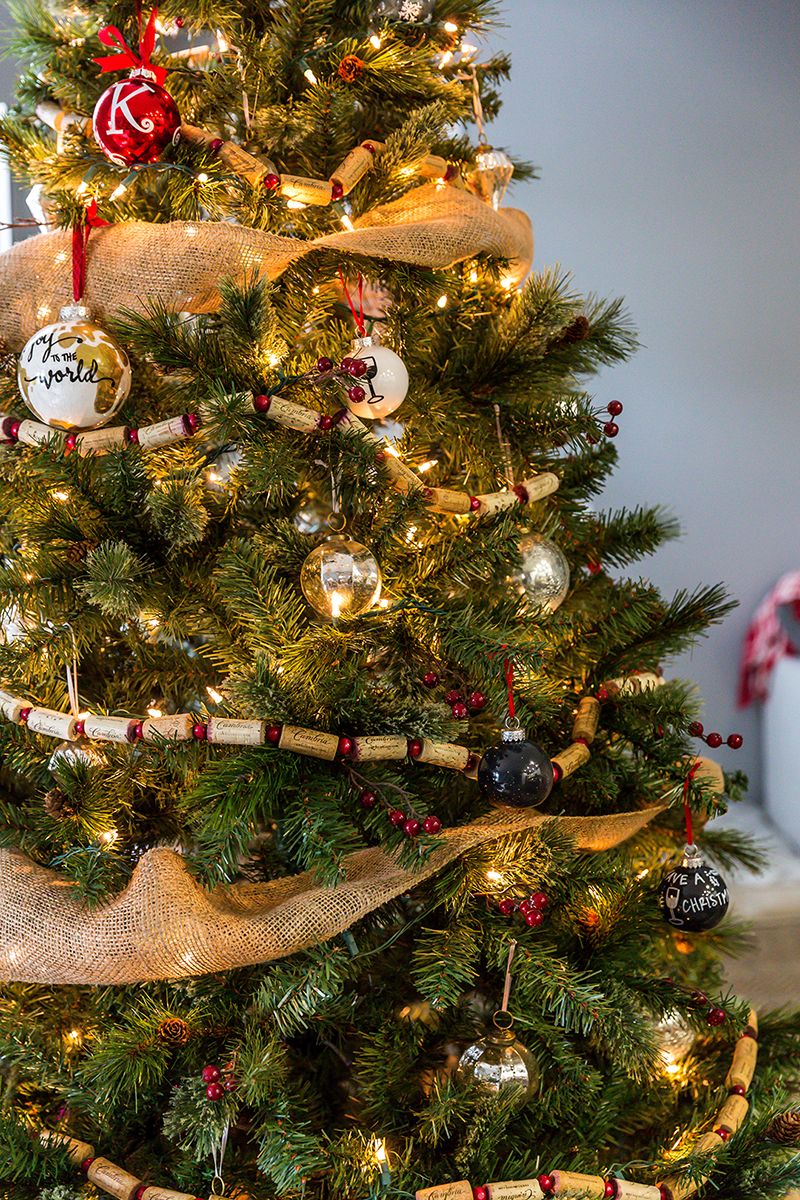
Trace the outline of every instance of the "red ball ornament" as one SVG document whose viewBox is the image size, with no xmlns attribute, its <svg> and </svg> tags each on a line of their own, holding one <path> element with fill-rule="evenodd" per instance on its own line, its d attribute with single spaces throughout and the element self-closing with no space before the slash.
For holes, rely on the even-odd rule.
<svg viewBox="0 0 800 1200">
<path fill-rule="evenodd" d="M 266 190 L 273 191 L 280 187 L 281 183 L 280 176 L 274 172 L 270 172 L 265 175 L 262 181 L 262 185 Z"/>
<path fill-rule="evenodd" d="M 467 702 L 470 709 L 475 712 L 480 711 L 486 706 L 487 698 L 482 692 L 475 690 L 468 695 Z"/>
<path fill-rule="evenodd" d="M 737 750 L 743 746 L 743 738 L 741 734 L 733 733 L 728 736 L 726 740 L 728 746 L 732 749 Z"/>
<path fill-rule="evenodd" d="M 423 745 L 421 739 L 409 739 L 407 742 L 407 752 L 409 757 L 413 759 L 419 758 L 423 749 Z"/>
<path fill-rule="evenodd" d="M 524 917 L 525 923 L 531 927 L 538 927 L 543 923 L 544 919 L 543 913 L 537 910 L 530 910 Z"/>
<path fill-rule="evenodd" d="M 422 678 L 422 682 L 425 687 L 430 688 L 436 687 L 439 683 L 439 675 L 434 671 L 427 671 Z"/>
<path fill-rule="evenodd" d="M 279 743 L 282 732 L 282 725 L 267 725 L 265 736 L 268 743 L 275 745 Z"/>
<path fill-rule="evenodd" d="M 488 1189 L 483 1186 L 477 1186 L 472 1188 L 473 1196 L 473 1200 L 488 1200 L 489 1194 Z"/>
<path fill-rule="evenodd" d="M 478 497 L 473 495 L 474 496 L 470 496 L 469 502 L 471 511 L 474 512 L 478 511 L 481 507 L 481 501 Z"/>
<path fill-rule="evenodd" d="M 355 747 L 354 740 L 346 736 L 340 736 L 338 742 L 337 753 L 343 757 L 347 757 L 351 755 Z"/>
<path fill-rule="evenodd" d="M 225 1094 L 225 1090 L 222 1084 L 216 1082 L 208 1084 L 206 1088 L 206 1095 L 209 1100 L 216 1102 L 223 1098 Z"/>
<path fill-rule="evenodd" d="M 181 119 L 175 102 L 167 90 L 143 72 L 133 72 L 129 77 L 111 84 L 100 96 L 93 112 L 92 125 L 94 136 L 103 153 L 115 164 L 123 166 L 152 163 L 158 160 L 165 149 L 179 140 Z"/>
<path fill-rule="evenodd" d="M 714 749 L 718 748 L 722 745 L 723 741 L 722 735 L 718 732 L 710 732 L 706 738 L 706 742 L 709 747 Z"/>
<path fill-rule="evenodd" d="M 604 1181 L 604 1196 L 609 1200 L 613 1200 L 617 1195 L 618 1187 L 617 1182 L 614 1178 L 610 1178 Z"/>
<path fill-rule="evenodd" d="M 726 1019 L 726 1013 L 720 1008 L 716 1007 L 712 1007 L 706 1016 L 706 1021 L 709 1026 L 714 1027 L 722 1025 Z"/>
<path fill-rule="evenodd" d="M 193 729 L 193 737 L 197 740 L 206 740 L 208 731 L 207 726 L 200 722 L 194 724 Z"/>
<path fill-rule="evenodd" d="M 259 394 L 253 397 L 253 406 L 255 411 L 264 413 L 268 411 L 272 401 L 272 397 L 265 394 Z"/>
<path fill-rule="evenodd" d="M 404 821 L 403 830 L 407 837 L 414 838 L 418 836 L 422 828 L 420 822 L 414 818 L 409 818 Z"/>
<path fill-rule="evenodd" d="M 344 192 L 343 186 L 338 180 L 331 180 L 331 200 L 336 201 L 342 199 Z"/>
<path fill-rule="evenodd" d="M 469 716 L 467 705 L 462 701 L 458 701 L 452 705 L 452 711 L 453 717 L 459 720 L 465 719 Z"/>
<path fill-rule="evenodd" d="M 435 815 L 429 815 L 423 820 L 422 827 L 425 833 L 432 835 L 438 834 L 442 828 L 442 823 L 440 818 Z"/>
<path fill-rule="evenodd" d="M 554 1191 L 555 1186 L 555 1182 L 552 1175 L 545 1174 L 541 1174 L 538 1178 L 539 1185 L 542 1191 L 546 1193 L 550 1193 Z"/>
</svg>

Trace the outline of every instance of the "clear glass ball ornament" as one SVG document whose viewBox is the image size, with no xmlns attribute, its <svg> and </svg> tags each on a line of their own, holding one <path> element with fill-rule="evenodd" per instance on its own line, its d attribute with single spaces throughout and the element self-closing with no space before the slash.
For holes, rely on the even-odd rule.
<svg viewBox="0 0 800 1200">
<path fill-rule="evenodd" d="M 556 544 L 540 534 L 526 534 L 520 542 L 521 568 L 514 574 L 513 579 L 534 604 L 551 613 L 557 609 L 568 594 L 570 583 L 570 571 L 567 559 Z"/>
<path fill-rule="evenodd" d="M 499 209 L 515 170 L 512 161 L 504 151 L 485 145 L 478 148 L 475 158 L 475 166 L 468 176 L 468 180 L 471 190 L 491 204 L 495 210 Z"/>
<path fill-rule="evenodd" d="M 303 563 L 300 574 L 301 589 L 308 603 L 320 616 L 335 619 L 343 615 L 354 616 L 365 612 L 374 606 L 380 597 L 382 580 L 379 564 L 374 556 L 366 546 L 342 534 L 333 534 L 312 550 Z"/>
<path fill-rule="evenodd" d="M 71 741 L 62 741 L 53 751 L 48 762 L 48 770 L 53 773 L 61 766 L 73 767 L 79 762 L 91 767 L 102 765 L 105 761 L 100 751 L 90 743 Z"/>
<path fill-rule="evenodd" d="M 666 1065 L 670 1066 L 684 1058 L 691 1050 L 695 1041 L 695 1032 L 687 1022 L 681 1013 L 676 1010 L 670 1010 L 659 1021 L 654 1022 L 654 1030 L 659 1051 Z"/>
<path fill-rule="evenodd" d="M 493 1019 L 495 1028 L 491 1033 L 467 1047 L 461 1055 L 456 1071 L 456 1078 L 461 1082 L 475 1087 L 485 1094 L 505 1097 L 516 1093 L 520 1102 L 528 1100 L 539 1090 L 539 1070 L 535 1059 L 531 1053 L 516 1037 L 511 1026 L 513 1021 L 509 1013 L 502 1011 L 495 1014 Z"/>
<path fill-rule="evenodd" d="M 310 490 L 304 497 L 292 516 L 292 521 L 298 532 L 307 535 L 318 534 L 328 527 L 332 510 L 330 505 L 325 498 Z"/>
</svg>

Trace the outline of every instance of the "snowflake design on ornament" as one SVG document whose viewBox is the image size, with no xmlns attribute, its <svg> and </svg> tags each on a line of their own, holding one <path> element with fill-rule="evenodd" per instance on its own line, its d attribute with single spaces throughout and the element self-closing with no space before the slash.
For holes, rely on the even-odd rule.
<svg viewBox="0 0 800 1200">
<path fill-rule="evenodd" d="M 401 20 L 410 21 L 417 21 L 422 15 L 423 9 L 423 5 L 420 0 L 402 0 L 398 15 Z"/>
</svg>

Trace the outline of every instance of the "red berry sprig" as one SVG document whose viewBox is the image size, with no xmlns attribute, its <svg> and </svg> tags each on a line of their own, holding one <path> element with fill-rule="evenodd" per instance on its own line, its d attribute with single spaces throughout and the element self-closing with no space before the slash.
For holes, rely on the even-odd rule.
<svg viewBox="0 0 800 1200">
<path fill-rule="evenodd" d="M 544 893 L 540 891 L 530 895 L 526 900 L 518 901 L 511 897 L 506 897 L 500 900 L 497 907 L 501 914 L 508 917 L 513 916 L 515 912 L 519 914 L 525 924 L 533 928 L 537 928 L 543 924 L 545 917 L 544 911 L 549 903 L 549 897 Z"/>
<path fill-rule="evenodd" d="M 730 749 L 739 750 L 743 744 L 743 736 L 738 733 L 730 733 L 725 740 L 719 732 L 713 731 L 706 734 L 702 723 L 695 721 L 690 723 L 687 730 L 690 736 L 700 738 L 711 748 L 716 749 L 722 746 L 723 740 Z"/>
<path fill-rule="evenodd" d="M 443 824 L 440 818 L 432 813 L 421 820 L 413 813 L 408 813 L 398 807 L 392 805 L 380 794 L 379 789 L 368 784 L 361 788 L 359 799 L 363 808 L 371 810 L 381 803 L 386 810 L 389 821 L 394 827 L 402 830 L 409 839 L 413 839 L 423 833 L 434 836 L 441 832 Z M 357 779 L 355 772 L 351 771 L 354 783 Z"/>
<path fill-rule="evenodd" d="M 488 700 L 485 694 L 477 689 L 470 690 L 454 687 L 446 691 L 443 698 L 450 707 L 454 718 L 458 720 L 465 720 L 472 714 L 476 714 L 485 708 Z M 428 689 L 439 687 L 441 681 L 438 673 L 432 669 L 425 672 L 421 679 L 422 685 Z"/>
<path fill-rule="evenodd" d="M 606 410 L 611 419 L 603 424 L 603 432 L 607 437 L 612 438 L 616 437 L 620 431 L 619 426 L 615 419 L 623 412 L 623 403 L 613 399 L 608 405 Z"/>
<path fill-rule="evenodd" d="M 216 1104 L 224 1097 L 225 1093 L 235 1091 L 238 1085 L 233 1073 L 235 1069 L 234 1061 L 229 1061 L 222 1070 L 214 1064 L 207 1065 L 202 1069 L 201 1077 L 206 1086 L 205 1090 L 207 1098 Z"/>
</svg>

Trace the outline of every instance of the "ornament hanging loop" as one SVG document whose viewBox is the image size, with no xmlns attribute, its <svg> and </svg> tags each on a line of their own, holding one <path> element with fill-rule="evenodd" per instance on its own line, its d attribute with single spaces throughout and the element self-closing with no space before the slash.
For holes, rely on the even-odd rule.
<svg viewBox="0 0 800 1200">
<path fill-rule="evenodd" d="M 507 1032 L 513 1027 L 514 1021 L 513 1015 L 506 1009 L 500 1009 L 495 1012 L 492 1017 L 492 1022 L 496 1029 L 502 1032 Z"/>
<path fill-rule="evenodd" d="M 224 1179 L 220 1175 L 215 1175 L 212 1180 L 211 1189 L 212 1196 L 217 1197 L 224 1197 L 226 1192 L 226 1187 Z"/>
<path fill-rule="evenodd" d="M 328 527 L 331 533 L 338 534 L 344 531 L 346 527 L 347 521 L 345 514 L 339 511 L 335 511 L 330 514 L 327 521 Z"/>
<path fill-rule="evenodd" d="M 339 279 L 353 317 L 359 336 L 362 338 L 366 337 L 366 328 L 364 316 L 363 293 L 364 282 L 362 273 L 359 270 L 358 277 L 358 296 L 359 306 L 357 311 L 350 294 L 341 267 L 338 270 Z"/>
</svg>

